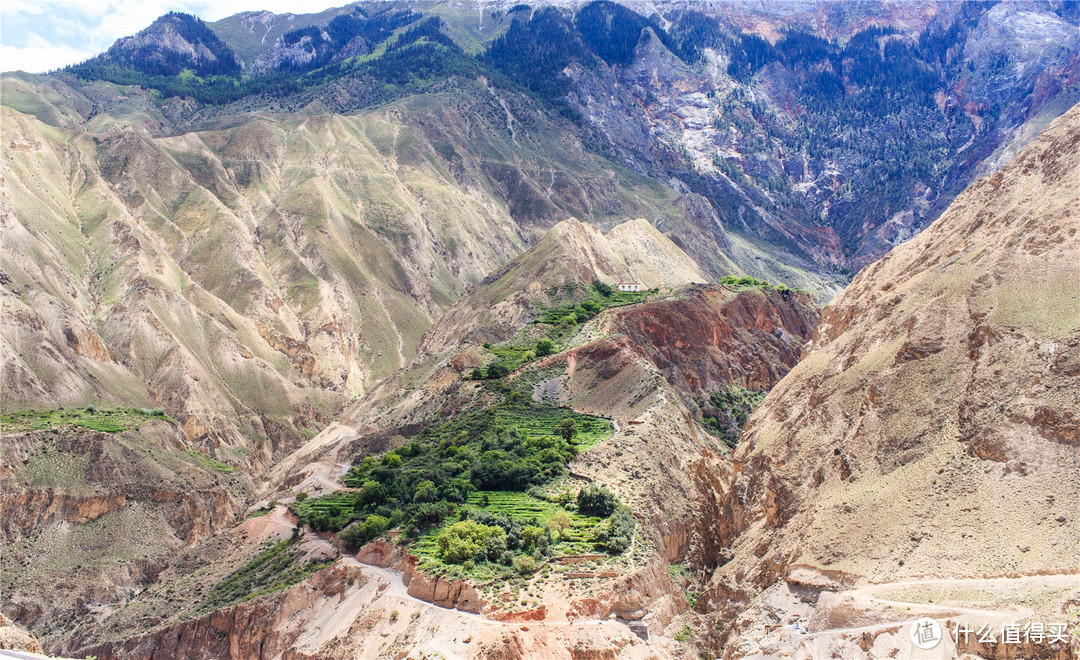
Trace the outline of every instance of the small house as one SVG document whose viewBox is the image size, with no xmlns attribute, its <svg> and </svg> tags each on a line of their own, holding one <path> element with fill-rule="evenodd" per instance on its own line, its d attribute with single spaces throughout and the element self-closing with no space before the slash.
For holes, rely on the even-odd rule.
<svg viewBox="0 0 1080 660">
<path fill-rule="evenodd" d="M 642 284 L 635 282 L 619 282 L 617 285 L 617 291 L 635 292 L 639 292 L 643 290 Z"/>
</svg>

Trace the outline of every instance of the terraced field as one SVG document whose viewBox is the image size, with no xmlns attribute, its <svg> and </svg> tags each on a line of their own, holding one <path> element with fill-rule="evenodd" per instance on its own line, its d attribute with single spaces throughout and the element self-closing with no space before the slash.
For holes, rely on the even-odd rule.
<svg viewBox="0 0 1080 660">
<path fill-rule="evenodd" d="M 555 538 L 551 547 L 553 557 L 568 555 L 595 554 L 595 549 L 591 540 L 595 529 L 601 522 L 601 518 L 581 515 L 575 511 L 566 509 L 557 503 L 539 499 L 525 493 L 509 491 L 478 491 L 471 493 L 464 507 L 497 515 L 504 515 L 523 525 L 534 522 L 544 525 L 559 512 L 565 512 L 571 520 L 571 527 Z M 410 552 L 421 559 L 421 569 L 436 574 L 445 573 L 448 567 L 442 562 L 438 551 L 437 540 L 446 525 L 427 531 L 410 546 Z M 463 576 L 476 581 L 495 579 L 500 568 L 493 565 L 478 565 L 474 568 L 465 569 Z"/>
<path fill-rule="evenodd" d="M 574 412 L 568 409 L 545 406 L 535 406 L 527 408 L 507 407 L 495 408 L 494 416 L 499 423 L 508 427 L 516 427 L 528 437 L 538 437 L 554 435 L 556 426 L 565 419 L 569 418 L 574 420 L 578 430 L 577 434 L 573 439 L 579 450 L 584 451 L 607 439 L 613 433 L 613 426 L 610 420 Z"/>
</svg>

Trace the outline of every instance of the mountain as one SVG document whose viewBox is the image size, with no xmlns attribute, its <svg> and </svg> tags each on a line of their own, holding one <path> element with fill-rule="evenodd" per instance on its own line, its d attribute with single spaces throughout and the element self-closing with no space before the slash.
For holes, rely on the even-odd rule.
<svg viewBox="0 0 1080 660">
<path fill-rule="evenodd" d="M 761 5 L 726 3 L 691 8 L 675 3 L 625 5 L 601 0 L 562 7 L 431 8 L 415 3 L 358 3 L 312 16 L 242 13 L 211 25 L 231 49 L 248 54 L 243 75 L 140 79 L 144 74 L 122 57 L 125 41 L 99 58 L 108 68 L 71 68 L 82 79 L 144 84 L 170 95 L 187 95 L 209 105 L 184 124 L 219 114 L 218 106 L 296 109 L 317 104 L 343 112 L 481 75 L 498 88 L 526 88 L 545 101 L 545 109 L 570 119 L 586 145 L 631 170 L 708 199 L 711 218 L 700 218 L 698 230 L 709 232 L 710 221 L 768 248 L 770 256 L 829 280 L 859 269 L 926 227 L 970 181 L 1004 164 L 1051 119 L 1078 101 L 1077 62 L 1080 45 L 1075 14 L 1066 3 L 871 3 L 856 9 L 833 3 Z"/>
<path fill-rule="evenodd" d="M 550 648 L 561 654 L 576 643 L 600 650 L 616 643 L 665 657 L 680 655 L 676 644 L 660 635 L 689 609 L 682 585 L 666 571 L 665 564 L 710 555 L 712 540 L 695 532 L 703 476 L 730 451 L 721 434 L 707 430 L 702 413 L 686 416 L 713 391 L 768 389 L 796 363 L 800 345 L 810 337 L 818 312 L 808 295 L 756 285 L 730 287 L 688 283 L 697 274 L 672 271 L 662 288 L 651 294 L 603 294 L 593 283 L 617 276 L 629 257 L 658 271 L 688 258 L 644 221 L 615 226 L 607 236 L 574 219 L 555 226 L 529 250 L 459 303 L 426 334 L 416 360 L 355 403 L 341 419 L 282 462 L 269 475 L 270 486 L 251 510 L 262 513 L 184 554 L 185 567 L 169 566 L 144 585 L 146 590 L 99 626 L 74 623 L 71 634 L 48 640 L 66 654 L 145 658 L 162 649 L 184 658 L 226 653 L 255 654 L 255 648 L 297 648 L 313 657 L 363 656 L 385 639 L 347 633 L 355 627 L 373 625 L 402 651 L 438 648 L 459 652 Z M 296 537 L 285 507 L 297 510 L 356 492 L 343 472 L 365 465 L 363 456 L 395 455 L 413 458 L 432 432 L 462 427 L 480 433 L 477 420 L 515 414 L 522 406 L 531 411 L 528 424 L 548 414 L 574 415 L 580 424 L 607 424 L 597 443 L 570 461 L 565 479 L 604 483 L 643 520 L 634 551 L 614 553 L 623 571 L 591 573 L 583 585 L 572 575 L 538 573 L 526 582 L 539 611 L 501 600 L 500 583 L 471 585 L 455 578 L 453 570 L 434 572 L 423 540 L 399 540 L 400 548 L 378 541 L 359 551 L 364 563 L 404 571 L 405 585 L 392 573 L 371 574 L 349 553 L 341 553 L 319 535 L 302 534 L 303 552 L 334 562 L 311 578 L 249 603 L 235 597 L 208 611 L 205 602 L 261 558 L 269 540 L 284 544 Z M 657 636 L 648 646 L 621 624 L 595 635 L 586 621 L 614 614 Z M 591 309 L 586 302 L 612 303 L 581 323 L 549 320 L 552 309 Z M 504 380 L 472 378 L 471 369 L 503 362 L 514 366 Z M 513 621 L 515 617 L 544 622 L 536 636 L 504 629 L 497 619 Z M 526 357 L 517 351 L 538 344 L 537 336 L 559 339 L 551 355 Z M 349 610 L 315 635 L 308 634 L 321 612 L 336 611 L 346 601 Z M 515 494 L 520 506 L 544 501 L 535 489 Z M 289 574 L 304 555 L 299 554 L 276 570 Z M 672 335 L 698 338 L 694 344 L 673 343 Z M 94 608 L 112 609 L 108 600 L 96 596 Z M 419 635 L 396 623 L 417 621 Z M 626 248 L 658 242 L 664 250 Z M 647 479 L 627 478 L 635 472 L 655 475 Z M 461 612 L 487 612 L 489 619 Z"/>
<path fill-rule="evenodd" d="M 761 626 L 802 620 L 812 631 L 876 624 L 855 634 L 835 633 L 833 652 L 848 656 L 888 635 L 886 622 L 913 619 L 920 613 L 959 615 L 956 607 L 994 597 L 963 595 L 964 589 L 1004 589 L 1042 616 L 1075 618 L 1075 585 L 1078 491 L 1077 376 L 1080 365 L 1080 238 L 1080 156 L 1080 105 L 1058 118 L 1008 166 L 974 184 L 927 230 L 860 273 L 842 294 L 825 308 L 806 356 L 768 395 L 746 425 L 727 492 L 724 518 L 732 522 L 723 539 L 733 558 L 712 576 L 708 608 L 746 607 L 735 602 L 771 587 L 732 627 L 728 654 L 735 657 L 754 652 L 793 654 L 802 640 L 797 634 L 764 635 Z M 844 604 L 846 590 L 868 582 L 909 602 L 910 609 L 892 613 L 879 604 Z M 936 577 L 942 586 L 930 592 L 903 591 L 907 582 Z M 783 590 L 800 596 L 787 605 L 772 585 L 779 580 Z M 977 578 L 1007 577 L 995 587 Z M 967 651 L 999 654 L 982 646 Z"/>
<path fill-rule="evenodd" d="M 243 63 L 207 25 L 197 18 L 184 13 L 170 12 L 155 20 L 150 26 L 133 36 L 120 39 L 103 54 L 77 66 L 76 70 L 86 77 L 108 76 L 107 70 L 120 71 L 128 68 L 148 77 L 172 77 L 187 71 L 196 76 L 237 75 L 243 67 Z"/>
<path fill-rule="evenodd" d="M 1076 140 L 1080 15 L 1071 3 L 804 2 L 477 4 L 362 1 L 316 14 L 243 13 L 212 23 L 174 12 L 88 61 L 48 75 L 0 75 L 0 397 L 0 533 L 4 634 L 61 655 L 118 658 L 456 656 L 495 657 L 877 656 L 909 652 L 908 614 L 928 614 L 944 625 L 1060 620 L 1075 626 L 1076 395 Z M 957 651 L 1002 658 L 1015 649 L 971 642 Z M 1075 657 L 1075 644 L 1017 651 Z"/>
</svg>

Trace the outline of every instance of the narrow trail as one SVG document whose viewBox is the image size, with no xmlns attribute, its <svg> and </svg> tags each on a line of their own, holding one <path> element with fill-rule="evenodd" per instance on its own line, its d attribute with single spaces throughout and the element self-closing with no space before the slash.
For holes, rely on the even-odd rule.
<svg viewBox="0 0 1080 660">
<path fill-rule="evenodd" d="M 872 632 L 909 625 L 922 616 L 943 617 L 960 617 L 997 626 L 1007 623 L 1012 623 L 1034 616 L 1037 612 L 1030 607 L 1018 604 L 1004 604 L 994 607 L 979 606 L 975 603 L 953 600 L 934 603 L 901 600 L 875 595 L 880 593 L 914 587 L 940 587 L 944 589 L 964 588 L 1015 593 L 1030 589 L 1063 588 L 1075 588 L 1080 592 L 1080 574 L 1071 573 L 1049 575 L 1014 577 L 951 579 L 930 579 L 910 580 L 868 585 L 841 592 L 840 595 L 849 597 L 854 605 L 912 610 L 913 616 L 908 619 L 846 628 L 834 628 L 806 634 L 805 639 L 841 634 Z"/>
<path fill-rule="evenodd" d="M 624 625 L 612 620 L 589 620 L 572 622 L 568 621 L 499 621 L 488 618 L 481 614 L 467 612 L 443 607 L 409 595 L 400 572 L 364 563 L 354 559 L 355 563 L 363 570 L 374 575 L 379 579 L 388 583 L 387 593 L 406 602 L 412 603 L 423 609 L 427 609 L 438 612 L 442 615 L 456 615 L 474 625 L 478 624 L 491 627 L 549 626 L 570 628 L 579 627 L 591 627 L 607 625 Z"/>
</svg>

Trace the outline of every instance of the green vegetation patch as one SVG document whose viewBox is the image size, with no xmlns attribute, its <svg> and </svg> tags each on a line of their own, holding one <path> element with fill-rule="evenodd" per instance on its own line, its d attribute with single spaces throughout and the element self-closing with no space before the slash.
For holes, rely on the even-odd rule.
<svg viewBox="0 0 1080 660">
<path fill-rule="evenodd" d="M 211 589 L 197 611 L 200 614 L 219 609 L 287 588 L 299 582 L 328 565 L 331 562 L 301 562 L 296 537 L 276 543 L 264 550 L 244 566 L 231 574 Z"/>
<path fill-rule="evenodd" d="M 703 425 L 706 430 L 719 437 L 730 447 L 735 448 L 741 429 L 752 413 L 765 397 L 766 390 L 754 391 L 730 383 L 725 389 L 710 394 L 708 401 L 698 402 L 703 412 Z"/>
<path fill-rule="evenodd" d="M 628 508 L 620 504 L 611 492 L 589 484 L 577 494 L 566 490 L 553 498 L 544 498 L 534 491 L 527 493 L 508 491 L 478 491 L 471 493 L 467 503 L 459 508 L 457 520 L 422 534 L 410 547 L 410 552 L 421 560 L 420 567 L 425 573 L 481 583 L 521 575 L 528 575 L 550 557 L 594 554 L 602 551 L 616 556 L 629 548 L 634 532 L 635 522 Z"/>
<path fill-rule="evenodd" d="M 202 467 L 219 472 L 227 473 L 236 472 L 239 468 L 220 462 L 211 456 L 190 448 L 185 451 Z"/>
<path fill-rule="evenodd" d="M 508 342 L 498 345 L 485 344 L 484 348 L 496 356 L 497 360 L 483 369 L 474 369 L 471 376 L 474 380 L 502 378 L 526 363 L 564 350 L 568 343 L 580 330 L 583 325 L 607 308 L 644 302 L 652 292 L 619 292 L 603 282 L 596 281 L 586 287 L 572 285 L 548 292 L 552 298 L 571 301 L 566 303 L 540 309 L 537 317 L 533 322 L 534 328 L 527 330 Z"/>
<path fill-rule="evenodd" d="M 732 275 L 728 275 L 721 278 L 720 284 L 734 290 L 739 291 L 751 289 L 776 290 L 778 293 L 785 294 L 791 292 L 807 294 L 810 293 L 802 289 L 797 288 L 793 289 L 782 283 L 774 284 L 763 280 L 760 280 L 752 276 L 745 276 L 737 277 Z"/>
<path fill-rule="evenodd" d="M 55 409 L 9 413 L 0 415 L 0 433 L 13 433 L 37 430 L 47 430 L 68 427 L 77 427 L 109 433 L 118 433 L 138 426 L 143 421 L 157 419 L 171 421 L 161 409 L 115 407 L 109 408 L 89 405 L 84 408 L 66 409 Z"/>
<path fill-rule="evenodd" d="M 429 425 L 406 444 L 380 457 L 368 456 L 349 470 L 343 480 L 350 489 L 296 501 L 289 506 L 302 523 L 309 524 L 317 531 L 338 531 L 355 522 L 377 515 L 386 519 L 389 526 L 405 525 L 406 535 L 415 538 L 421 531 L 441 524 L 476 490 L 523 491 L 566 475 L 566 464 L 580 452 L 608 438 L 612 431 L 611 421 L 533 402 L 518 392 L 506 391 L 498 404 L 463 414 L 448 421 Z"/>
</svg>

